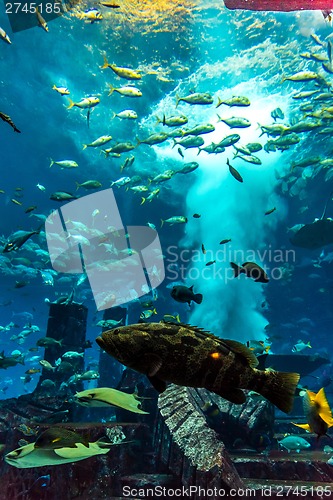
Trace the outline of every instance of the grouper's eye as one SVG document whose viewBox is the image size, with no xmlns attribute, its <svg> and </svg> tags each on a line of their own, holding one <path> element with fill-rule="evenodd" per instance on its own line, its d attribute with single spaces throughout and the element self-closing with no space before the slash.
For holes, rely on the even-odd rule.
<svg viewBox="0 0 333 500">
<path fill-rule="evenodd" d="M 113 334 L 119 334 L 119 329 L 114 329 L 113 332 Z"/>
</svg>

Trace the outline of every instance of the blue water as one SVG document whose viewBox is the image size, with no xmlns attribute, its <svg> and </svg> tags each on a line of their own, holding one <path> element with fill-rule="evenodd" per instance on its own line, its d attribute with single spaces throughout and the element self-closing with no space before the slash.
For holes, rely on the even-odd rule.
<svg viewBox="0 0 333 500">
<path fill-rule="evenodd" d="M 62 205 L 48 198 L 55 191 L 76 192 L 76 183 L 94 179 L 101 181 L 103 190 L 123 175 L 141 175 L 144 186 L 156 175 L 168 169 L 180 169 L 183 163 L 198 161 L 199 167 L 195 172 L 177 176 L 159 185 L 160 195 L 153 202 L 140 205 L 142 196 L 124 188 L 113 188 L 124 224 L 132 225 L 156 224 L 165 258 L 166 278 L 158 290 L 156 321 L 165 315 L 179 313 L 182 321 L 203 327 L 222 337 L 246 342 L 251 339 L 266 341 L 268 324 L 272 339 L 271 352 L 288 355 L 296 341 L 311 342 L 312 348 L 303 352 L 330 356 L 332 324 L 332 245 L 312 251 L 293 247 L 289 242 L 291 226 L 310 222 L 321 216 L 333 182 L 324 180 L 328 169 L 295 169 L 290 182 L 290 163 L 316 154 L 328 159 L 333 151 L 330 135 L 321 135 L 314 131 L 299 134 L 300 142 L 286 151 L 253 153 L 263 161 L 260 166 L 233 159 L 233 147 L 218 155 L 187 149 L 182 160 L 172 140 L 156 146 L 141 145 L 121 158 L 104 158 L 100 148 L 82 150 L 82 145 L 106 134 L 113 135 L 112 143 L 142 139 L 155 131 L 173 131 L 157 123 L 156 117 L 180 113 L 187 115 L 189 128 L 201 123 L 213 123 L 216 131 L 203 136 L 207 145 L 233 133 L 240 133 L 242 145 L 253 142 L 267 143 L 258 126 L 272 124 L 271 112 L 279 106 L 286 117 L 278 123 L 290 124 L 304 117 L 291 95 L 299 91 L 316 88 L 313 83 L 281 82 L 283 76 L 306 70 L 318 71 L 332 84 L 332 76 L 324 72 L 319 62 L 303 60 L 298 54 L 307 51 L 327 53 L 309 37 L 314 32 L 323 40 L 333 32 L 319 11 L 286 14 L 229 12 L 218 2 L 180 2 L 168 0 L 166 12 L 156 12 L 156 2 L 145 2 L 147 10 L 142 14 L 139 5 L 127 1 L 117 10 L 100 7 L 105 19 L 87 24 L 72 12 L 49 23 L 49 32 L 35 28 L 12 34 L 3 6 L 0 11 L 0 26 L 10 35 L 12 46 L 1 42 L 0 61 L 1 111 L 9 115 L 22 133 L 17 135 L 7 123 L 0 122 L 1 163 L 0 201 L 2 243 L 15 231 L 37 229 L 42 222 L 24 211 L 29 205 L 38 205 L 34 213 L 47 215 Z M 29 362 L 29 357 L 43 352 L 27 352 L 45 332 L 49 308 L 44 299 L 52 300 L 71 291 L 75 276 L 56 275 L 54 286 L 45 285 L 37 269 L 52 269 L 50 263 L 35 255 L 36 248 L 47 249 L 43 231 L 17 251 L 1 255 L 0 326 L 13 321 L 21 328 L 0 333 L 2 346 L 7 356 L 16 348 L 26 355 L 26 364 L 1 372 L 0 387 L 9 386 L 3 397 L 16 396 L 34 388 L 35 379 L 24 387 L 21 379 L 26 369 L 39 364 Z M 134 99 L 108 94 L 110 82 L 115 88 L 127 84 L 109 69 L 101 69 L 105 53 L 110 63 L 141 70 L 143 77 L 137 84 L 144 96 Z M 241 264 L 248 258 L 265 267 L 271 278 L 268 284 L 255 283 L 244 276 L 237 280 L 231 279 L 229 262 L 235 259 Z M 86 282 L 76 291 L 76 298 L 89 308 L 87 337 L 93 341 L 100 331 L 94 325 L 103 315 L 96 308 L 91 291 Z M 85 110 L 67 108 L 69 100 L 51 89 L 54 85 L 67 87 L 74 102 L 88 95 L 98 95 L 101 103 L 91 112 L 89 128 Z M 178 304 L 169 296 L 172 282 L 182 282 L 205 296 L 201 305 Z M 214 105 L 201 106 L 182 103 L 175 109 L 176 95 L 184 96 L 194 91 L 212 93 Z M 246 95 L 252 103 L 248 108 L 220 106 L 216 111 L 217 95 L 226 100 L 235 95 Z M 222 117 L 240 116 L 249 119 L 253 125 L 245 129 L 232 129 L 217 120 L 216 112 Z M 28 319 L 42 331 L 31 334 L 22 346 L 8 338 L 22 330 Z M 80 166 L 75 169 L 49 168 L 50 158 L 75 160 Z M 160 228 L 160 220 L 177 215 L 186 215 L 189 223 Z M 137 121 L 112 119 L 113 114 L 129 108 L 138 112 Z M 30 272 L 6 260 L 24 256 L 31 260 Z M 243 175 L 244 183 L 239 183 L 229 174 L 226 159 Z M 120 172 L 120 164 L 133 153 L 135 161 L 128 171 Z M 99 358 L 95 347 L 87 352 L 87 362 Z M 135 305 L 128 303 L 130 322 L 138 321 L 131 312 Z M 15 288 L 15 281 L 29 281 L 23 288 Z M 23 198 L 15 196 L 16 187 L 23 188 Z M 75 194 L 83 196 L 92 193 L 81 188 Z M 333 202 L 328 205 L 327 217 L 333 214 Z M 220 241 L 229 237 L 232 241 L 224 247 Z M 11 197 L 20 200 L 22 206 L 11 203 Z M 215 258 L 218 262 L 208 267 L 204 264 Z M 268 216 L 263 215 L 274 206 L 277 210 Z M 44 193 L 35 186 L 39 183 L 46 188 Z M 201 251 L 202 242 L 208 251 L 205 256 Z M 15 314 L 23 312 L 29 313 L 24 318 Z M 191 217 L 195 213 L 202 214 L 200 219 Z"/>
</svg>

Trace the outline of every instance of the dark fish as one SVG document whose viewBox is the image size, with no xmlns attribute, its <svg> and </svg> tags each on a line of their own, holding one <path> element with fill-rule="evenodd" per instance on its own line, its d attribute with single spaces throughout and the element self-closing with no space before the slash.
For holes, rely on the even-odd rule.
<svg viewBox="0 0 333 500">
<path fill-rule="evenodd" d="M 230 264 L 234 271 L 234 277 L 237 278 L 240 274 L 244 273 L 248 277 L 252 278 L 256 282 L 266 283 L 270 280 L 265 272 L 260 266 L 255 263 L 251 262 L 246 262 L 240 266 L 232 262 Z"/>
<path fill-rule="evenodd" d="M 206 250 L 204 244 L 202 244 L 201 249 L 202 249 L 202 253 L 205 254 L 206 254 Z"/>
<path fill-rule="evenodd" d="M 14 287 L 15 288 L 17 289 L 22 288 L 29 284 L 31 282 L 22 280 L 20 281 L 16 281 Z"/>
<path fill-rule="evenodd" d="M 163 119 L 162 120 L 158 118 L 157 117 L 157 122 L 169 127 L 179 127 L 179 125 L 184 125 L 188 122 L 188 118 L 184 115 L 178 115 L 166 117 L 164 113 L 163 115 Z"/>
<path fill-rule="evenodd" d="M 311 165 L 315 165 L 321 162 L 322 158 L 319 156 L 310 156 L 310 158 L 307 154 L 307 156 L 303 158 L 298 161 L 293 161 L 291 164 L 291 171 L 295 168 L 304 168 Z"/>
<path fill-rule="evenodd" d="M 203 145 L 204 144 L 204 140 L 202 137 L 198 136 L 187 136 L 177 141 L 176 142 L 174 138 L 174 143 L 173 147 L 175 147 L 175 145 L 179 145 L 184 147 L 186 149 L 190 148 L 199 147 Z"/>
<path fill-rule="evenodd" d="M 218 148 L 215 143 L 212 142 L 212 143 L 207 146 L 202 148 L 200 147 L 199 146 L 197 155 L 198 155 L 202 152 L 200 151 L 204 151 L 209 154 L 221 152 L 225 152 L 225 148 L 221 147 Z"/>
<path fill-rule="evenodd" d="M 244 442 L 241 438 L 237 438 L 232 444 L 232 451 L 237 451 L 237 453 L 243 453 L 247 455 L 255 455 L 259 452 L 256 449 L 251 447 L 245 443 Z"/>
<path fill-rule="evenodd" d="M 168 134 L 169 138 L 179 138 L 183 137 L 183 129 L 179 128 L 178 128 L 174 130 Z"/>
<path fill-rule="evenodd" d="M 49 347 L 60 346 L 61 348 L 62 344 L 62 340 L 57 340 L 52 337 L 43 337 L 39 339 L 38 339 L 36 343 L 37 346 L 41 347 L 45 347 L 47 348 Z"/>
<path fill-rule="evenodd" d="M 333 74 L 333 66 L 331 62 L 327 63 L 322 63 L 322 66 L 325 71 L 330 74 Z"/>
<path fill-rule="evenodd" d="M 264 150 L 268 153 L 272 151 L 274 152 L 276 151 L 276 147 L 272 143 L 268 142 L 264 145 Z"/>
<path fill-rule="evenodd" d="M 276 122 L 276 119 L 284 119 L 284 114 L 280 108 L 276 108 L 271 112 L 271 116 Z"/>
<path fill-rule="evenodd" d="M 220 244 L 225 244 L 232 241 L 231 239 L 224 239 L 220 241 Z"/>
<path fill-rule="evenodd" d="M 249 163 L 255 164 L 256 165 L 260 165 L 262 164 L 261 160 L 257 157 L 253 155 L 242 155 L 237 153 L 237 154 L 234 155 L 234 158 L 238 158 Z"/>
<path fill-rule="evenodd" d="M 5 246 L 3 250 L 3 253 L 9 252 L 17 250 L 24 245 L 25 242 L 35 234 L 39 234 L 41 229 L 39 229 L 35 231 L 26 231 L 20 230 L 14 233 L 8 238 Z"/>
<path fill-rule="evenodd" d="M 20 439 L 18 442 L 18 445 L 21 446 L 25 446 L 29 444 L 29 443 L 28 441 L 24 439 Z"/>
<path fill-rule="evenodd" d="M 265 215 L 269 215 L 275 211 L 276 209 L 276 207 L 273 207 L 273 208 L 265 212 Z"/>
<path fill-rule="evenodd" d="M 214 260 L 212 261 L 210 261 L 206 263 L 206 266 L 210 266 L 214 264 L 215 263 L 217 262 Z"/>
<path fill-rule="evenodd" d="M 279 149 L 290 146 L 296 144 L 300 142 L 300 137 L 294 132 L 290 134 L 285 136 L 281 136 L 274 140 L 270 140 L 266 143 L 269 145 L 272 145 L 277 148 Z"/>
<path fill-rule="evenodd" d="M 214 153 L 219 148 L 223 148 L 234 145 L 234 144 L 240 140 L 240 135 L 238 134 L 232 134 L 227 136 L 223 139 L 217 144 L 215 144 Z M 222 149 L 222 153 L 224 150 L 225 149 Z"/>
<path fill-rule="evenodd" d="M 160 392 L 165 391 L 167 382 L 183 386 L 196 387 L 203 387 L 236 404 L 241 404 L 246 401 L 246 397 L 242 389 L 253 390 L 259 393 L 284 412 L 288 412 L 292 409 L 295 391 L 299 378 L 299 374 L 257 370 L 258 360 L 248 348 L 237 341 L 219 338 L 197 327 L 176 323 L 142 323 L 121 327 L 107 331 L 96 339 L 98 345 L 121 363 L 147 376 L 154 387 Z"/>
<path fill-rule="evenodd" d="M 271 446 L 271 441 L 268 435 L 264 433 L 256 433 L 251 439 L 251 443 L 254 447 L 257 452 L 261 452 L 265 450 Z"/>
<path fill-rule="evenodd" d="M 198 304 L 202 303 L 203 295 L 199 293 L 195 294 L 193 291 L 193 284 L 191 287 L 187 287 L 182 285 L 177 285 L 179 286 L 174 286 L 171 291 L 171 297 L 178 302 L 187 303 L 190 305 L 192 300 Z"/>
<path fill-rule="evenodd" d="M 221 414 L 221 413 L 217 404 L 215 403 L 211 403 L 207 402 L 209 403 L 205 403 L 201 410 L 206 417 L 215 417 Z"/>
<path fill-rule="evenodd" d="M 22 354 L 19 356 L 11 356 L 7 357 L 4 355 L 4 351 L 3 350 L 0 354 L 0 368 L 5 369 L 15 366 L 18 364 L 20 364 L 24 365 L 24 357 Z"/>
<path fill-rule="evenodd" d="M 251 122 L 247 118 L 237 117 L 223 118 L 218 115 L 218 122 L 223 122 L 228 125 L 230 129 L 237 128 L 246 128 L 251 126 Z"/>
<path fill-rule="evenodd" d="M 73 448 L 77 448 L 77 443 L 82 443 L 84 446 L 89 447 L 89 442 L 76 433 L 67 429 L 60 427 L 51 427 L 45 431 L 40 434 L 37 438 L 34 444 L 34 448 L 41 448 L 45 450 L 52 450 L 59 449 L 65 447 Z"/>
<path fill-rule="evenodd" d="M 180 101 L 181 101 L 185 102 L 189 104 L 204 105 L 208 105 L 213 103 L 213 97 L 208 93 L 202 93 L 194 92 L 184 97 L 180 97 L 176 94 L 176 109 L 178 105 Z"/>
<path fill-rule="evenodd" d="M 178 173 L 185 174 L 190 173 L 196 170 L 199 166 L 200 165 L 196 162 L 191 162 L 184 164 L 182 168 L 181 169 L 176 171 L 175 173 L 180 174 Z"/>
<path fill-rule="evenodd" d="M 182 158 L 184 158 L 184 155 L 181 148 L 179 147 L 177 150 L 177 151 Z"/>
<path fill-rule="evenodd" d="M 243 181 L 243 179 L 239 172 L 233 167 L 231 165 L 229 161 L 229 159 L 227 159 L 227 162 L 226 162 L 229 168 L 229 170 L 232 176 L 238 181 L 242 183 Z"/>
<path fill-rule="evenodd" d="M 123 142 L 115 144 L 114 146 L 108 149 L 102 151 L 104 151 L 106 155 L 107 158 L 111 153 L 121 154 L 122 153 L 128 152 L 134 149 L 136 146 L 132 144 L 132 143 L 128 141 L 129 142 Z"/>
<path fill-rule="evenodd" d="M 317 434 L 317 441 L 322 436 L 327 436 L 327 429 L 333 426 L 333 419 L 331 410 L 325 394 L 324 388 L 321 388 L 317 394 L 311 391 L 307 390 L 305 395 L 303 398 L 303 407 L 307 422 L 306 424 L 296 424 L 292 422 L 295 426 L 299 427 L 309 432 Z"/>
<path fill-rule="evenodd" d="M 333 243 L 333 221 L 330 219 L 319 219 L 310 224 L 306 224 L 299 230 L 290 238 L 290 242 L 295 246 L 303 248 L 312 249 L 310 250 L 320 248 L 326 245 Z"/>
<path fill-rule="evenodd" d="M 167 133 L 161 132 L 159 133 L 154 133 L 142 140 L 139 139 L 137 140 L 138 144 L 143 144 L 154 145 L 159 144 L 164 142 L 168 139 L 169 135 Z"/>
<path fill-rule="evenodd" d="M 311 223 L 305 224 L 290 238 L 290 242 L 295 246 L 309 249 L 313 249 L 320 248 L 326 245 L 333 243 L 333 220 L 330 218 L 326 218 L 326 213 L 328 204 L 331 199 L 333 192 L 331 192 L 326 202 L 323 213 L 320 219 L 318 219 Z"/>
<path fill-rule="evenodd" d="M 314 109 L 314 108 L 313 104 L 301 104 L 303 105 L 299 107 L 299 110 L 302 111 L 306 112 L 309 111 L 313 111 Z"/>
<path fill-rule="evenodd" d="M 30 375 L 38 373 L 42 372 L 41 371 L 40 369 L 30 368 L 32 369 L 28 369 L 25 373 L 25 374 Z"/>
<path fill-rule="evenodd" d="M 11 262 L 16 265 L 23 265 L 29 267 L 32 265 L 31 260 L 24 257 L 14 257 Z"/>
<path fill-rule="evenodd" d="M 261 150 L 262 150 L 262 145 L 259 143 L 250 143 L 245 146 L 250 150 L 251 153 L 257 152 Z"/>
<path fill-rule="evenodd" d="M 38 207 L 34 205 L 35 206 L 30 206 L 25 209 L 25 213 L 29 213 L 33 211 Z"/>
<path fill-rule="evenodd" d="M 244 96 L 232 96 L 231 98 L 224 100 L 222 100 L 219 96 L 218 99 L 218 104 L 217 102 L 216 108 L 217 108 L 223 104 L 227 105 L 231 107 L 235 106 L 239 106 L 241 107 L 250 105 L 250 102 L 248 98 Z"/>
<path fill-rule="evenodd" d="M 131 156 L 126 158 L 124 162 L 121 166 L 120 169 L 121 172 L 126 168 L 130 167 L 134 162 L 135 161 L 135 157 L 133 155 Z"/>
<path fill-rule="evenodd" d="M 193 218 L 199 218 L 202 216 L 199 214 L 195 213 L 194 215 L 193 213 Z"/>
<path fill-rule="evenodd" d="M 65 374 L 66 373 L 73 373 L 73 370 L 74 372 L 73 365 L 69 362 L 63 361 L 58 365 L 57 369 L 57 373 Z"/>
<path fill-rule="evenodd" d="M 68 192 L 63 192 L 59 191 L 61 192 L 56 192 L 51 194 L 50 197 L 51 200 L 58 201 L 67 201 L 76 199 L 78 198 L 74 195 Z"/>
<path fill-rule="evenodd" d="M 0 119 L 1 119 L 6 122 L 13 128 L 15 132 L 20 133 L 22 132 L 16 127 L 16 126 L 11 119 L 9 115 L 3 114 L 5 113 L 0 112 Z"/>
</svg>

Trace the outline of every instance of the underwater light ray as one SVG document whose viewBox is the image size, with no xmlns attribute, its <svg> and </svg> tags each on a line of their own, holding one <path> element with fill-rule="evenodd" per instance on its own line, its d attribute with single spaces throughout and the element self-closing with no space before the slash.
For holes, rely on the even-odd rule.
<svg viewBox="0 0 333 500">
<path fill-rule="evenodd" d="M 233 158 L 233 148 L 227 148 L 225 153 L 215 155 L 202 152 L 198 158 L 195 151 L 186 151 L 186 161 L 199 161 L 200 166 L 194 175 L 194 180 L 190 182 L 186 198 L 187 214 L 189 221 L 185 229 L 186 233 L 178 247 L 198 251 L 203 242 L 209 258 L 203 255 L 201 259 L 193 259 L 187 270 L 186 282 L 188 286 L 194 285 L 195 292 L 204 294 L 204 301 L 198 306 L 193 306 L 188 323 L 204 327 L 218 335 L 236 339 L 245 342 L 250 339 L 265 340 L 264 328 L 268 324 L 261 310 L 261 305 L 265 299 L 265 286 L 243 276 L 234 280 L 229 262 L 235 259 L 238 265 L 248 260 L 253 260 L 260 265 L 268 264 L 268 274 L 271 263 L 260 257 L 270 248 L 274 248 L 274 232 L 279 221 L 285 216 L 286 210 L 283 202 L 275 192 L 278 182 L 275 172 L 283 173 L 287 167 L 289 154 L 268 154 L 263 151 L 257 154 L 262 160 L 262 166 L 252 165 Z M 229 95 L 247 95 L 251 101 L 251 111 L 248 117 L 252 116 L 252 126 L 245 130 L 241 130 L 241 143 L 256 142 L 266 143 L 266 138 L 259 138 L 260 133 L 256 122 L 271 123 L 270 111 L 284 99 L 280 94 L 264 97 L 248 91 L 248 86 L 242 83 L 228 90 Z M 199 122 L 215 123 L 216 129 L 205 143 L 216 142 L 229 133 L 228 129 L 224 124 L 216 123 L 215 109 L 205 110 L 195 109 L 195 118 Z M 239 170 L 244 178 L 244 184 L 238 183 L 229 173 L 225 160 L 229 157 L 232 164 Z M 156 150 L 162 161 L 175 157 L 175 150 L 166 147 Z M 264 213 L 274 205 L 279 206 L 273 218 L 265 217 Z M 219 257 L 216 263 L 207 268 L 206 264 L 214 253 Z M 223 248 L 218 243 L 225 238 L 232 238 L 231 242 Z M 243 109 L 232 111 L 235 116 L 246 116 Z M 189 215 L 198 212 L 202 214 L 201 219 L 192 219 Z M 254 257 L 246 259 L 249 251 Z"/>
</svg>

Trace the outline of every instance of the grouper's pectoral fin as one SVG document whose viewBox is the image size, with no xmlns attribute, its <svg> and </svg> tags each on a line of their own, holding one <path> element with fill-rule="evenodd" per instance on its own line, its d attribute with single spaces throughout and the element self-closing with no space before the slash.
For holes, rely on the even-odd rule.
<svg viewBox="0 0 333 500">
<path fill-rule="evenodd" d="M 160 393 L 164 392 L 167 386 L 166 382 L 162 380 L 158 377 L 158 373 L 162 365 L 162 359 L 158 355 L 151 353 L 147 353 L 144 357 L 145 370 L 148 378 L 153 387 Z"/>
<path fill-rule="evenodd" d="M 147 353 L 144 357 L 144 362 L 146 369 L 146 370 L 148 377 L 154 377 L 162 366 L 162 359 L 158 355 L 151 353 Z"/>
<path fill-rule="evenodd" d="M 160 393 L 164 392 L 165 391 L 167 386 L 166 382 L 160 379 L 156 376 L 149 376 L 148 374 L 148 378 L 153 387 Z"/>
<path fill-rule="evenodd" d="M 245 403 L 246 399 L 246 397 L 244 393 L 241 389 L 236 389 L 236 388 L 229 391 L 223 391 L 223 389 L 218 391 L 212 391 L 214 392 L 223 398 L 235 404 L 241 404 Z"/>
</svg>

